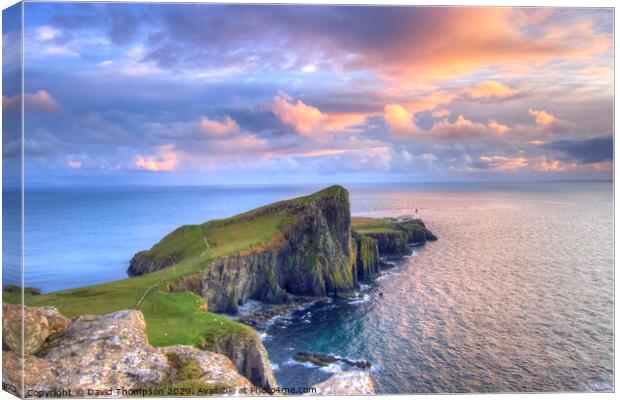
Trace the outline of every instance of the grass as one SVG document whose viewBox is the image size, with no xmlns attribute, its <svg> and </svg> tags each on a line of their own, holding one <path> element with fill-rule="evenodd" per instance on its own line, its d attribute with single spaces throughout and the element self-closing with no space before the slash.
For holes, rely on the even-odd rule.
<svg viewBox="0 0 620 400">
<path fill-rule="evenodd" d="M 141 306 L 147 325 L 147 330 L 150 343 L 155 346 L 166 346 L 176 344 L 201 346 L 206 342 L 212 341 L 219 335 L 252 333 L 252 329 L 245 325 L 215 314 L 201 311 L 202 298 L 190 292 L 172 293 L 165 290 L 166 284 L 204 269 L 212 261 L 223 256 L 271 245 L 281 240 L 282 234 L 294 221 L 294 216 L 285 214 L 264 214 L 250 220 L 244 219 L 214 220 L 201 225 L 188 225 L 175 230 L 146 252 L 152 256 L 165 258 L 175 254 L 182 254 L 182 258 L 175 265 L 147 274 L 117 281 L 40 295 L 27 295 L 24 302 L 30 306 L 55 306 L 68 318 L 89 314 L 101 315 L 125 309 L 133 309 L 148 289 L 154 286 L 145 298 Z M 12 291 L 3 291 L 3 300 L 8 303 L 20 303 L 19 293 Z M 210 247 L 208 252 L 200 230 L 204 232 Z"/>
<path fill-rule="evenodd" d="M 353 231 L 360 234 L 383 233 L 396 233 L 400 232 L 394 220 L 387 218 L 377 218 L 357 217 L 353 217 L 351 221 L 351 226 Z"/>
<path fill-rule="evenodd" d="M 141 299 L 140 308 L 145 318 L 149 340 L 153 346 L 165 346 L 180 344 L 207 347 L 220 336 L 229 334 L 244 335 L 253 333 L 252 328 L 222 316 L 204 311 L 204 299 L 190 292 L 169 292 L 165 290 L 168 284 L 201 271 L 218 258 L 240 252 L 255 251 L 259 249 L 276 245 L 283 240 L 283 234 L 297 220 L 296 209 L 319 197 L 348 197 L 346 190 L 340 186 L 331 186 L 317 193 L 268 205 L 230 218 L 210 221 L 200 225 L 185 225 L 170 233 L 150 249 L 139 253 L 143 255 L 172 265 L 154 272 L 117 281 L 38 295 L 27 292 L 24 301 L 28 306 L 56 306 L 66 317 L 73 318 L 80 315 L 101 315 L 125 309 L 134 309 Z M 3 301 L 15 304 L 20 302 L 20 292 L 13 290 L 3 290 Z"/>
</svg>

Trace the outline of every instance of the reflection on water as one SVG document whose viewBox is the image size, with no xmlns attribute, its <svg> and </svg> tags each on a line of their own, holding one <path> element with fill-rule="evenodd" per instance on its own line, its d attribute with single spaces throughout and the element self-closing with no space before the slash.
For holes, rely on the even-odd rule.
<svg viewBox="0 0 620 400">
<path fill-rule="evenodd" d="M 547 391 L 613 391 L 613 217 L 611 183 L 551 186 L 537 185 L 487 190 L 423 191 L 400 188 L 385 190 L 352 189 L 352 211 L 359 215 L 377 216 L 406 214 L 418 207 L 427 224 L 439 237 L 439 241 L 416 249 L 416 253 L 369 287 L 360 300 L 317 304 L 267 328 L 265 344 L 275 365 L 278 383 L 285 386 L 307 385 L 321 381 L 343 366 L 337 365 L 322 369 L 293 362 L 290 356 L 296 351 L 313 351 L 367 359 L 373 363 L 372 375 L 378 391 L 384 393 Z"/>
</svg>

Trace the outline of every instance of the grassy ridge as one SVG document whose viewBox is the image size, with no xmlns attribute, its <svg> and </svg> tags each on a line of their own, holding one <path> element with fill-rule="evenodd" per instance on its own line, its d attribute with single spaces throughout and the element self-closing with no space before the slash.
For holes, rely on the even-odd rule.
<svg viewBox="0 0 620 400">
<path fill-rule="evenodd" d="M 340 196 L 347 193 L 341 186 L 332 186 L 314 194 L 265 206 L 230 218 L 210 221 L 200 225 L 186 225 L 175 230 L 150 249 L 139 253 L 155 259 L 166 260 L 178 260 L 165 268 L 143 275 L 112 282 L 88 286 L 41 295 L 26 295 L 25 304 L 31 306 L 55 306 L 68 318 L 89 314 L 101 315 L 125 309 L 133 309 L 143 299 L 140 308 L 144 314 L 150 343 L 155 346 L 166 346 L 176 344 L 199 345 L 211 341 L 219 335 L 234 333 L 238 334 L 251 333 L 251 328 L 216 314 L 200 311 L 204 301 L 201 297 L 189 292 L 173 293 L 165 291 L 167 284 L 202 270 L 218 258 L 239 252 L 252 251 L 280 243 L 286 230 L 295 223 L 297 217 L 291 210 L 321 196 Z M 20 303 L 19 293 L 3 291 L 3 300 L 8 303 Z"/>
<path fill-rule="evenodd" d="M 165 268 L 145 275 L 112 282 L 34 296 L 26 296 L 25 303 L 31 306 L 55 306 L 65 315 L 72 318 L 80 315 L 91 314 L 101 315 L 120 310 L 134 308 L 147 290 L 151 289 L 141 306 L 147 325 L 149 340 L 153 346 L 166 346 L 174 344 L 199 345 L 221 334 L 251 332 L 249 327 L 216 314 L 200 311 L 203 299 L 190 292 L 170 293 L 164 290 L 167 283 L 201 270 L 214 260 L 223 256 L 258 247 L 267 246 L 280 239 L 282 233 L 295 219 L 289 215 L 263 215 L 251 220 L 243 220 L 232 223 L 226 220 L 214 220 L 201 225 L 187 225 L 176 230 L 148 251 L 155 256 L 164 257 L 180 253 L 184 254 L 184 259 L 172 267 Z M 3 300 L 10 303 L 19 303 L 19 296 L 14 293 L 3 292 Z M 209 244 L 209 250 L 205 252 L 206 248 L 201 228 Z"/>
<path fill-rule="evenodd" d="M 387 218 L 377 218 L 357 217 L 353 217 L 351 221 L 351 226 L 352 230 L 360 234 L 381 233 L 396 233 L 401 231 L 394 220 Z"/>
</svg>

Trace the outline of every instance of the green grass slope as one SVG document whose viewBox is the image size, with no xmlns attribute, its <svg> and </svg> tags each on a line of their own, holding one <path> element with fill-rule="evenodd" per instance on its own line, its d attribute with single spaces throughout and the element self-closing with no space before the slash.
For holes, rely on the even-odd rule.
<svg viewBox="0 0 620 400">
<path fill-rule="evenodd" d="M 219 315 L 201 311 L 204 299 L 190 292 L 173 293 L 165 290 L 167 284 L 204 269 L 215 259 L 239 252 L 250 251 L 279 243 L 284 233 L 296 220 L 294 209 L 319 196 L 336 196 L 347 190 L 339 186 L 333 186 L 314 194 L 265 206 L 227 219 L 213 220 L 200 225 L 186 225 L 175 230 L 150 249 L 140 253 L 156 258 L 167 259 L 173 256 L 177 261 L 168 267 L 143 275 L 107 283 L 88 286 L 40 295 L 26 295 L 25 304 L 31 306 L 55 306 L 69 318 L 90 314 L 101 315 L 125 309 L 133 309 L 139 304 L 146 321 L 149 340 L 153 346 L 166 346 L 175 344 L 200 345 L 214 340 L 218 335 L 252 333 L 252 328 Z M 19 303 L 19 295 L 14 292 L 3 291 L 3 300 L 8 303 Z"/>
</svg>

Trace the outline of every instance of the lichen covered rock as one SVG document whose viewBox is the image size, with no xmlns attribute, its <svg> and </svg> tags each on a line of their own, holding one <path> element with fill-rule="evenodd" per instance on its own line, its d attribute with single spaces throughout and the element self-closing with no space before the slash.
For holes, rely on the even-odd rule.
<svg viewBox="0 0 620 400">
<path fill-rule="evenodd" d="M 149 345 L 146 333 L 146 325 L 141 312 L 132 310 L 118 312 L 102 316 L 82 316 L 75 319 L 66 329 L 50 338 L 36 355 L 26 355 L 24 383 L 26 390 L 43 391 L 71 390 L 72 396 L 88 396 L 88 390 L 106 390 L 110 388 L 123 388 L 127 390 L 154 390 L 182 384 L 193 387 L 251 387 L 250 382 L 238 373 L 230 359 L 223 355 L 197 349 L 193 347 L 177 345 L 163 348 L 155 348 Z M 19 358 L 11 351 L 4 351 L 3 356 L 5 381 L 19 388 Z"/>
<path fill-rule="evenodd" d="M 322 396 L 331 395 L 372 395 L 376 394 L 372 380 L 369 373 L 366 371 L 347 371 L 337 373 L 325 381 L 313 386 L 316 388 L 316 392 L 307 394 L 310 395 L 318 395 Z"/>
<path fill-rule="evenodd" d="M 34 308 L 26 306 L 7 304 L 3 304 L 3 346 L 21 355 L 22 337 L 22 315 L 23 317 L 23 348 L 24 354 L 36 354 L 49 336 L 67 327 L 69 320 L 60 314 L 56 308 L 52 307 Z"/>
</svg>

